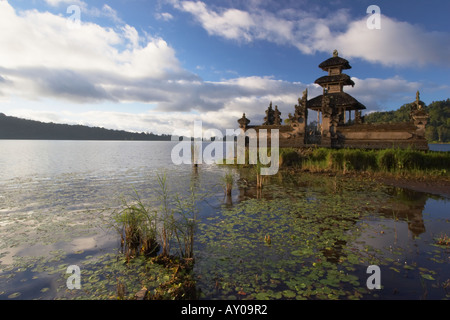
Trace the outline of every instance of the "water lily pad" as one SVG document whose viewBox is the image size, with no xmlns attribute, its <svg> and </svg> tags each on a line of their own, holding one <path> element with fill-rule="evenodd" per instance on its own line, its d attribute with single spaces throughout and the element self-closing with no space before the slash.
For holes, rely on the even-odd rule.
<svg viewBox="0 0 450 320">
<path fill-rule="evenodd" d="M 295 251 L 291 251 L 291 254 L 295 256 L 302 256 L 304 254 L 303 251 L 304 250 L 293 250 Z"/>
<path fill-rule="evenodd" d="M 268 294 L 264 292 L 259 292 L 261 293 L 257 293 L 255 296 L 256 299 L 259 300 L 267 300 L 269 299 L 269 295 Z"/>
<path fill-rule="evenodd" d="M 10 294 L 8 297 L 9 299 L 13 299 L 18 297 L 22 294 L 19 292 L 15 292 L 17 293 Z"/>
<path fill-rule="evenodd" d="M 421 274 L 421 276 L 425 279 L 434 281 L 432 280 L 435 280 L 431 275 L 427 274 Z"/>
<path fill-rule="evenodd" d="M 296 295 L 296 293 L 290 290 L 286 290 L 282 292 L 283 296 L 285 296 L 287 298 L 294 298 Z"/>
</svg>

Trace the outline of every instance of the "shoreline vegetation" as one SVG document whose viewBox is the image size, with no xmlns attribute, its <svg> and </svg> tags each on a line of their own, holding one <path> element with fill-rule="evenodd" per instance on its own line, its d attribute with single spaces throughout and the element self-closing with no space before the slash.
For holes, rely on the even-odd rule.
<svg viewBox="0 0 450 320">
<path fill-rule="evenodd" d="M 306 172 L 336 175 L 342 175 L 357 179 L 371 179 L 382 183 L 399 187 L 408 188 L 418 191 L 438 194 L 443 196 L 450 197 L 450 153 L 435 151 L 422 151 L 410 149 L 392 149 L 374 150 L 352 149 L 334 149 L 318 148 L 304 150 L 286 149 L 280 150 L 280 167 L 300 172 Z"/>
<path fill-rule="evenodd" d="M 167 175 L 164 173 L 157 176 L 159 187 L 156 198 L 150 203 L 144 203 L 135 189 L 135 197 L 130 202 L 122 198 L 122 207 L 113 213 L 113 227 L 118 233 L 121 239 L 122 263 L 130 268 L 137 262 L 144 266 L 141 272 L 142 280 L 142 289 L 135 293 L 127 294 L 127 287 L 123 282 L 117 281 L 117 300 L 192 300 L 198 298 L 193 272 L 194 260 L 193 246 L 194 242 L 194 235 L 197 221 L 197 207 L 198 195 L 194 185 L 190 186 L 188 196 L 184 197 L 170 192 L 167 180 Z M 145 278 L 149 283 L 153 282 L 154 290 L 148 290 Z"/>
<path fill-rule="evenodd" d="M 280 148 L 279 157 L 280 170 L 287 170 L 295 174 L 300 174 L 304 172 L 334 176 L 339 175 L 359 179 L 371 179 L 382 183 L 399 187 L 408 188 L 421 192 L 438 194 L 442 196 L 450 197 L 450 153 L 438 151 L 423 151 L 411 149 L 402 149 L 396 148 L 375 150 L 355 149 L 334 149 L 315 147 L 301 149 L 291 148 Z M 251 166 L 260 167 L 260 163 L 256 165 L 241 165 L 231 164 L 232 166 L 245 167 Z M 220 165 L 225 165 L 225 161 Z"/>
<path fill-rule="evenodd" d="M 193 271 L 195 262 L 193 250 L 194 236 L 197 225 L 197 205 L 199 200 L 195 187 L 191 184 L 188 196 L 184 198 L 177 194 L 172 194 L 168 187 L 165 174 L 158 175 L 159 190 L 155 201 L 147 205 L 140 200 L 137 190 L 135 197 L 131 203 L 124 201 L 121 209 L 114 213 L 115 228 L 121 237 L 122 257 L 123 264 L 131 267 L 138 261 L 145 266 L 142 276 L 157 282 L 156 288 L 149 289 L 144 285 L 140 291 L 126 295 L 126 287 L 122 282 L 117 282 L 117 299 L 156 300 L 195 300 L 199 298 L 199 293 L 196 287 L 196 279 Z M 396 149 L 374 150 L 313 148 L 301 149 L 281 148 L 280 153 L 280 170 L 294 174 L 309 173 L 343 178 L 369 180 L 381 183 L 450 197 L 450 153 L 430 151 L 426 152 L 409 149 Z M 229 165 L 238 168 L 253 168 L 257 188 L 262 188 L 266 181 L 258 172 L 263 167 L 259 163 L 255 165 Z M 219 183 L 223 184 L 225 196 L 230 196 L 234 181 L 232 173 L 228 171 Z M 270 234 L 263 239 L 267 245 L 271 244 Z M 442 242 L 449 243 L 446 237 Z M 160 278 L 154 274 L 161 274 Z"/>
</svg>

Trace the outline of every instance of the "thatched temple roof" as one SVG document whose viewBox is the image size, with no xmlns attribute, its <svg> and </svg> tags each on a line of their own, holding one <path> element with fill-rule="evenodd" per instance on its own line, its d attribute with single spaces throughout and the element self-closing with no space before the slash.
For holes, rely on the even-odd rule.
<svg viewBox="0 0 450 320">
<path fill-rule="evenodd" d="M 343 70 L 346 69 L 350 69 L 352 68 L 349 63 L 348 60 L 342 58 L 338 56 L 334 56 L 324 61 L 320 64 L 319 63 L 319 68 L 324 69 L 322 70 L 327 71 L 327 69 L 331 67 L 340 66 Z"/>
<path fill-rule="evenodd" d="M 350 95 L 344 92 L 338 92 L 336 93 L 328 93 L 327 95 L 330 99 L 330 103 L 338 108 L 343 107 L 347 110 L 361 110 L 366 109 L 366 107 Z M 307 108 L 318 111 L 322 109 L 322 103 L 323 95 L 319 95 L 319 96 L 307 101 Z"/>
<path fill-rule="evenodd" d="M 321 77 L 316 80 L 315 83 L 320 85 L 330 83 L 341 83 L 344 85 L 349 85 L 354 86 L 355 84 L 347 74 L 344 74 L 342 73 L 338 75 L 326 76 Z"/>
</svg>

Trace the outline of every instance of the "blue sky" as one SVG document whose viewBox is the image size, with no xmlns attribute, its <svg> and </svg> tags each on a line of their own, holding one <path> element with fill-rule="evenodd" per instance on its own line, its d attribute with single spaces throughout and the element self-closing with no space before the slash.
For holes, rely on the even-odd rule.
<svg viewBox="0 0 450 320">
<path fill-rule="evenodd" d="M 352 69 L 346 71 L 356 83 L 355 87 L 344 89 L 368 107 L 366 112 L 395 109 L 414 100 L 416 91 L 420 89 L 421 99 L 426 103 L 450 98 L 450 26 L 447 19 L 450 9 L 450 2 L 446 0 L 416 1 L 292 0 L 288 1 L 234 0 L 211 1 L 179 0 L 122 0 L 102 1 L 64 0 L 0 0 L 0 113 L 43 121 L 100 126 L 108 128 L 171 134 L 192 126 L 195 120 L 202 120 L 205 128 L 236 128 L 238 119 L 244 111 L 253 124 L 259 124 L 270 101 L 279 106 L 283 119 L 292 111 L 303 90 L 308 87 L 309 99 L 322 92 L 313 82 L 324 74 L 318 64 L 331 56 L 334 49 L 350 62 Z M 381 29 L 369 29 L 366 24 L 371 15 L 366 12 L 369 5 L 377 5 L 381 11 Z M 79 21 L 75 11 L 67 11 L 72 6 L 79 10 Z"/>
</svg>

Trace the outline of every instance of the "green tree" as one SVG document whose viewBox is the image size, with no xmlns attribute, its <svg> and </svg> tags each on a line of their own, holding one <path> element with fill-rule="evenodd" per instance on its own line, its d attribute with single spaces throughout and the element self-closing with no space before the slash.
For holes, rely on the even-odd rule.
<svg viewBox="0 0 450 320">
<path fill-rule="evenodd" d="M 433 141 L 437 141 L 438 139 L 438 135 L 436 127 L 429 125 L 426 128 L 425 132 L 425 136 L 426 140 L 430 142 Z"/>
<path fill-rule="evenodd" d="M 450 142 L 450 99 L 432 102 L 430 105 L 424 107 L 429 115 L 428 123 L 427 123 L 425 135 L 428 142 Z M 366 123 L 388 123 L 405 122 L 410 121 L 410 115 L 412 104 L 405 104 L 398 109 L 393 111 L 381 112 L 376 112 L 366 115 L 364 119 Z"/>
</svg>

